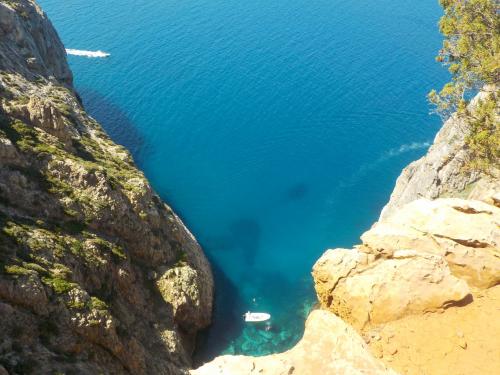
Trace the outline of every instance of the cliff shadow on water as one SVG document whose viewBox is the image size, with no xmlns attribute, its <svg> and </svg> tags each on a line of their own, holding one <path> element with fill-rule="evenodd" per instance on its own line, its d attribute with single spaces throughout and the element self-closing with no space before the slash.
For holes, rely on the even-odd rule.
<svg viewBox="0 0 500 375">
<path fill-rule="evenodd" d="M 212 258 L 211 260 L 215 278 L 216 292 L 215 301 L 214 318 L 212 326 L 198 334 L 196 350 L 194 354 L 194 368 L 212 360 L 219 355 L 223 354 L 260 356 L 283 351 L 291 348 L 301 339 L 304 329 L 304 321 L 316 301 L 310 299 L 312 283 L 303 282 L 303 287 L 299 287 L 279 274 L 265 274 L 256 281 L 258 290 L 266 280 L 273 279 L 274 285 L 273 290 L 257 298 L 249 300 L 227 276 Z M 245 323 L 242 314 L 255 308 L 272 313 L 272 318 L 269 325 L 265 323 Z M 288 304 L 289 310 L 285 313 L 272 307 L 276 304 Z M 290 303 L 290 301 L 300 300 L 304 302 L 297 304 Z"/>
<path fill-rule="evenodd" d="M 244 322 L 241 315 L 244 304 L 237 286 L 229 279 L 222 269 L 213 258 L 209 256 L 209 260 L 211 264 L 214 276 L 215 290 L 215 300 L 212 325 L 208 328 L 198 333 L 196 348 L 193 358 L 194 365 L 196 367 L 214 358 L 226 349 L 234 339 L 240 336 L 244 328 Z"/>
<path fill-rule="evenodd" d="M 221 236 L 202 244 L 206 252 L 213 255 L 210 258 L 215 280 L 215 304 L 212 326 L 199 333 L 194 358 L 195 367 L 207 362 L 219 355 L 224 354 L 260 356 L 283 351 L 289 349 L 299 341 L 304 331 L 304 322 L 315 302 L 310 278 L 291 280 L 281 273 L 274 271 L 251 272 L 255 269 L 255 257 L 260 237 L 259 225 L 247 219 L 237 220 L 228 227 L 226 236 Z M 242 269 L 236 284 L 226 273 L 215 258 L 228 253 L 236 251 L 242 264 L 233 265 Z M 243 314 L 248 311 L 263 311 L 271 313 L 273 319 L 264 323 L 244 323 Z M 289 308 L 284 311 L 278 307 L 286 304 Z M 272 287 L 268 284 L 272 279 Z M 239 239 L 241 243 L 236 243 Z"/>
<path fill-rule="evenodd" d="M 126 112 L 117 104 L 104 95 L 88 87 L 78 87 L 77 89 L 83 102 L 86 111 L 98 122 L 102 125 L 113 141 L 127 148 L 131 153 L 136 161 L 144 148 L 146 147 L 146 140 L 139 131 L 137 126 L 133 123 Z"/>
</svg>

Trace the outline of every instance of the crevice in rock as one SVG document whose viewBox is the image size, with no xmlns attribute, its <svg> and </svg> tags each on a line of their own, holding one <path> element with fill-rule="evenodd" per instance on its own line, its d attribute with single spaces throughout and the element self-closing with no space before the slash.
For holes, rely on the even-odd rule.
<svg viewBox="0 0 500 375">
<path fill-rule="evenodd" d="M 458 206 L 453 206 L 452 208 L 460 212 L 467 214 L 486 214 L 491 215 L 494 214 L 490 211 L 484 210 L 476 210 L 475 208 L 468 206 L 464 207 Z"/>
<path fill-rule="evenodd" d="M 443 235 L 439 234 L 434 234 L 435 237 L 447 239 L 454 242 L 466 247 L 477 248 L 486 248 L 490 246 L 489 244 L 475 239 L 474 240 L 458 239 Z"/>
<path fill-rule="evenodd" d="M 443 308 L 446 309 L 452 307 L 462 307 L 467 305 L 473 302 L 473 295 L 469 293 L 462 299 L 458 301 L 447 301 L 443 304 Z"/>
</svg>

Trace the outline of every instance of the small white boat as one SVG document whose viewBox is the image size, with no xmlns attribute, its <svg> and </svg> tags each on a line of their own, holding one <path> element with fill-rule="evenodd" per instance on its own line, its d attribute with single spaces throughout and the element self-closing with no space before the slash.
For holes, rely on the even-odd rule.
<svg viewBox="0 0 500 375">
<path fill-rule="evenodd" d="M 271 317 L 271 315 L 267 313 L 252 312 L 248 311 L 248 312 L 244 314 L 245 321 L 248 322 L 261 322 L 269 320 Z"/>
<path fill-rule="evenodd" d="M 92 58 L 105 58 L 110 56 L 110 53 L 104 52 L 100 50 L 96 51 L 79 50 L 75 49 L 66 49 L 66 52 L 68 55 L 81 56 Z"/>
</svg>

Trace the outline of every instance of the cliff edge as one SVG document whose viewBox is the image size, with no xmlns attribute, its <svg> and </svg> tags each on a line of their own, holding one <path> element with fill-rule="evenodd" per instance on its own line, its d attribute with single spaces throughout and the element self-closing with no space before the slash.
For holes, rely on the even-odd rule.
<svg viewBox="0 0 500 375">
<path fill-rule="evenodd" d="M 380 216 L 381 220 L 387 218 L 406 204 L 420 198 L 435 199 L 441 197 L 457 197 L 467 199 L 486 200 L 487 203 L 494 203 L 490 200 L 495 196 L 495 190 L 498 194 L 498 179 L 500 178 L 498 169 L 492 171 L 492 175 L 486 175 L 477 171 L 467 170 L 466 165 L 468 158 L 468 153 L 466 145 L 466 139 L 468 128 L 464 121 L 455 114 L 447 120 L 437 134 L 432 145 L 426 155 L 408 165 L 397 179 L 396 184 L 389 201 L 383 209 Z M 470 104 L 471 109 L 477 105 L 478 100 L 484 100 L 491 92 L 495 92 L 499 89 L 491 85 L 483 89 Z"/>
<path fill-rule="evenodd" d="M 190 365 L 196 332 L 211 323 L 213 283 L 210 267 L 199 245 L 177 216 L 154 192 L 143 174 L 136 168 L 128 151 L 112 142 L 96 121 L 86 114 L 72 85 L 72 75 L 67 63 L 65 50 L 49 20 L 33 0 L 0 0 L 0 349 L 0 374 L 58 373 L 107 374 L 183 374 Z"/>
<path fill-rule="evenodd" d="M 361 236 L 361 243 L 353 248 L 327 250 L 315 264 L 312 272 L 320 309 L 312 312 L 306 323 L 304 339 L 288 352 L 257 358 L 241 356 L 222 356 L 193 371 L 193 375 L 216 374 L 333 374 L 402 374 L 413 375 L 480 374 L 500 372 L 500 320 L 491 318 L 500 308 L 500 184 L 498 170 L 493 169 L 489 175 L 468 171 L 464 167 L 468 156 L 465 141 L 467 126 L 454 115 L 443 126 L 426 155 L 403 170 L 389 202 L 372 228 Z M 471 106 L 485 93 L 480 92 Z"/>
</svg>

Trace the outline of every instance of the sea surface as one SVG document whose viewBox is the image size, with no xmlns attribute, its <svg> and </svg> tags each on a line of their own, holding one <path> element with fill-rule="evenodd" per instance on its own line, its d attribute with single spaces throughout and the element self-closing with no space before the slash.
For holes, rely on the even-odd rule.
<svg viewBox="0 0 500 375">
<path fill-rule="evenodd" d="M 200 336 L 197 358 L 200 362 L 222 353 L 262 355 L 288 349 L 301 338 L 305 318 L 316 301 L 309 271 L 326 248 L 349 247 L 359 242 L 359 235 L 370 227 L 387 201 L 402 167 L 424 154 L 440 125 L 438 117 L 430 116 L 426 95 L 431 88 L 441 86 L 448 74 L 433 59 L 442 42 L 436 25 L 441 13 L 437 0 L 134 0 L 39 0 L 58 30 L 66 48 L 109 53 L 109 58 L 69 56 L 77 87 L 90 114 L 100 121 L 115 141 L 128 147 L 158 193 L 173 207 L 201 243 L 212 263 L 216 278 L 216 307 L 213 327 Z M 271 326 L 244 324 L 242 315 L 248 310 L 272 313 Z"/>
</svg>

